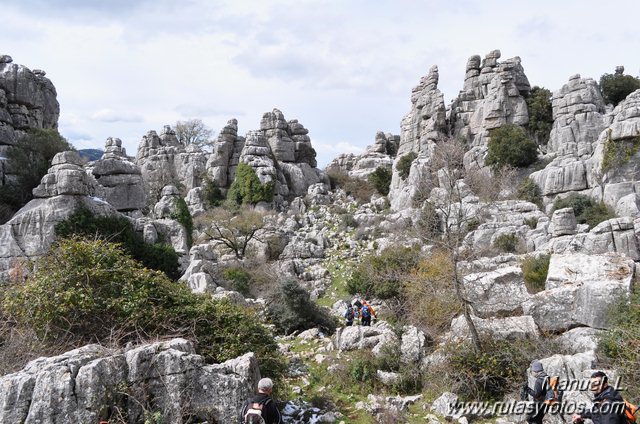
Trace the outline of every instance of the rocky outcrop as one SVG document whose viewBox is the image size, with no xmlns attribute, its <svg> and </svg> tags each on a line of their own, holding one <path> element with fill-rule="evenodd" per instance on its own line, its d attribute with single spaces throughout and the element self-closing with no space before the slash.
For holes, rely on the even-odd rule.
<svg viewBox="0 0 640 424">
<path fill-rule="evenodd" d="M 8 271 L 16 260 L 23 257 L 31 258 L 39 256 L 46 252 L 55 238 L 55 225 L 71 216 L 75 211 L 82 207 L 97 215 L 104 215 L 109 216 L 119 214 L 116 210 L 104 200 L 88 196 L 90 189 L 88 176 L 82 167 L 82 160 L 76 152 L 63 152 L 57 154 L 52 161 L 52 165 L 48 172 L 42 179 L 40 185 L 33 190 L 35 198 L 21 209 L 5 224 L 0 227 L 0 276 L 5 276 Z"/>
<path fill-rule="evenodd" d="M 598 137 L 605 128 L 606 122 L 604 114 L 605 110 L 603 99 L 596 82 L 590 78 L 581 78 L 579 74 L 571 77 L 568 83 L 553 94 L 552 104 L 554 121 L 547 148 L 547 155 L 553 159 L 543 170 L 532 173 L 530 177 L 540 188 L 546 204 L 552 202 L 556 195 L 572 191 L 581 191 L 589 189 L 594 184 L 589 182 L 588 174 L 592 166 L 589 160 L 594 152 Z"/>
<path fill-rule="evenodd" d="M 392 170 L 394 159 L 399 146 L 400 136 L 389 133 L 377 132 L 374 144 L 367 147 L 366 151 L 363 155 L 345 154 L 341 154 L 330 163 L 326 168 L 326 172 L 343 172 L 352 177 L 359 178 L 365 178 L 379 167 L 381 167 Z"/>
<path fill-rule="evenodd" d="M 584 326 L 595 328 L 608 328 L 607 316 L 611 307 L 619 302 L 622 297 L 630 294 L 634 272 L 634 262 L 623 255 L 611 253 L 600 255 L 572 254 L 552 255 L 544 291 L 531 296 L 523 305 L 524 314 L 532 316 L 541 330 L 551 332 L 565 331 L 575 327 Z"/>
<path fill-rule="evenodd" d="M 523 96 L 528 94 L 530 90 L 530 85 L 522 67 L 520 58 L 516 57 L 498 62 L 501 54 L 500 50 L 494 50 L 486 55 L 482 63 L 479 56 L 472 56 L 467 62 L 464 86 L 457 98 L 453 101 L 450 111 L 450 118 L 454 137 L 461 137 L 474 146 L 485 146 L 489 137 L 489 130 L 500 127 L 505 124 L 526 125 L 529 119 L 526 103 Z"/>
<path fill-rule="evenodd" d="M 196 354 L 191 343 L 181 339 L 141 346 L 124 352 L 111 350 L 97 345 L 89 345 L 55 357 L 38 359 L 29 363 L 23 370 L 0 378 L 0 422 L 9 423 L 68 422 L 87 423 L 124 417 L 128 423 L 142 422 L 153 414 L 159 414 L 163 422 L 183 423 L 187 417 L 198 422 L 235 422 L 240 404 L 252 393 L 260 377 L 257 361 L 252 353 L 220 364 L 207 365 L 202 357 Z"/>
<path fill-rule="evenodd" d="M 136 163 L 140 168 L 147 189 L 147 193 L 152 192 L 158 193 L 166 184 L 181 184 L 187 191 L 202 184 L 202 178 L 207 160 L 207 153 L 202 151 L 199 147 L 192 144 L 185 146 L 179 142 L 175 132 L 167 124 L 159 136 L 154 130 L 148 132 L 139 143 L 136 159 Z"/>
<path fill-rule="evenodd" d="M 238 123 L 236 119 L 228 120 L 227 125 L 221 130 L 213 146 L 213 151 L 206 164 L 207 173 L 214 185 L 224 191 L 228 188 L 233 181 L 235 174 L 235 169 L 239 162 L 240 155 L 244 146 L 245 138 L 237 135 Z"/>
<path fill-rule="evenodd" d="M 104 199 L 116 209 L 121 212 L 129 212 L 142 209 L 145 205 L 146 199 L 142 177 L 140 169 L 137 165 L 130 161 L 120 139 L 111 137 L 106 140 L 105 150 L 101 158 L 88 166 L 87 170 L 93 175 L 100 186 L 97 191 L 96 195 Z"/>
<path fill-rule="evenodd" d="M 446 111 L 443 95 L 438 88 L 439 74 L 437 66 L 433 66 L 428 73 L 412 91 L 411 96 L 411 110 L 402 118 L 400 140 L 397 152 L 398 156 L 411 152 L 419 153 L 426 150 L 428 145 L 448 133 L 446 123 Z"/>
</svg>

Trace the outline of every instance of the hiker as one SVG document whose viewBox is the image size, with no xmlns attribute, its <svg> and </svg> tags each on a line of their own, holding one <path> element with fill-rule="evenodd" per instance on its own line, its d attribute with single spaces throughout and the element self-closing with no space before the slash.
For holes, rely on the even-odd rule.
<svg viewBox="0 0 640 424">
<path fill-rule="evenodd" d="M 535 380 L 533 389 L 528 386 L 528 381 L 524 385 L 521 396 L 522 400 L 526 400 L 528 394 L 532 397 L 534 409 L 532 413 L 527 416 L 527 422 L 531 424 L 542 424 L 543 418 L 547 411 L 548 406 L 545 402 L 547 391 L 547 381 L 548 377 L 543 368 L 542 363 L 536 360 L 531 363 L 530 371 Z"/>
<path fill-rule="evenodd" d="M 375 323 L 377 320 L 377 314 L 375 310 L 367 301 L 363 299 L 361 302 L 363 306 L 366 306 L 369 310 L 369 312 L 370 316 L 368 320 L 368 324 L 370 325 L 371 321 L 371 317 L 373 317 L 373 322 Z"/>
<path fill-rule="evenodd" d="M 371 312 L 370 308 L 366 305 L 363 304 L 362 308 L 361 309 L 361 325 L 364 326 L 370 326 L 371 320 Z"/>
<path fill-rule="evenodd" d="M 240 416 L 240 424 L 256 423 L 275 424 L 282 424 L 282 419 L 280 413 L 271 397 L 273 389 L 273 383 L 271 379 L 267 378 L 262 378 L 258 384 L 258 393 L 246 401 L 241 409 Z"/>
<path fill-rule="evenodd" d="M 352 326 L 354 320 L 355 314 L 353 306 L 349 304 L 347 309 L 344 314 L 345 320 L 345 325 L 348 326 Z"/>
<path fill-rule="evenodd" d="M 362 303 L 358 300 L 356 300 L 353 304 L 354 314 L 354 318 L 356 321 L 357 322 L 359 320 L 361 324 L 361 313 Z"/>
<path fill-rule="evenodd" d="M 582 423 L 585 418 L 593 420 L 593 424 L 623 424 L 626 422 L 624 408 L 624 400 L 617 390 L 608 385 L 608 377 L 603 371 L 597 371 L 592 374 L 590 380 L 590 390 L 594 396 L 593 405 L 590 411 L 586 411 L 572 416 L 573 423 Z"/>
</svg>

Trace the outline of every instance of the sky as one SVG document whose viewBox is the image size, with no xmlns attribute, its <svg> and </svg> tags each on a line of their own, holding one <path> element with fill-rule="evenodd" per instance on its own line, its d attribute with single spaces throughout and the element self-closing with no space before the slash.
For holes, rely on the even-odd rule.
<svg viewBox="0 0 640 424">
<path fill-rule="evenodd" d="M 120 137 L 129 155 L 134 155 L 143 135 L 181 120 L 199 118 L 217 133 L 229 119 L 238 118 L 240 135 L 258 128 L 263 113 L 278 107 L 288 120 L 297 119 L 308 129 L 321 168 L 341 153 L 361 153 L 374 142 L 376 131 L 400 133 L 400 120 L 410 109 L 410 93 L 433 64 L 439 66 L 441 90 L 448 105 L 463 86 L 466 60 L 473 55 L 485 56 L 490 50 L 501 49 L 503 59 L 519 56 L 531 84 L 557 90 L 575 73 L 598 80 L 603 73 L 613 73 L 616 65 L 624 65 L 627 73 L 637 76 L 640 72 L 640 31 L 637 24 L 640 8 L 638 0 L 604 2 L 591 0 L 518 1 L 466 0 L 224 0 L 0 0 L 0 53 L 29 68 L 45 70 L 57 90 L 61 111 L 58 130 L 77 148 L 103 148 L 107 137 Z"/>
</svg>

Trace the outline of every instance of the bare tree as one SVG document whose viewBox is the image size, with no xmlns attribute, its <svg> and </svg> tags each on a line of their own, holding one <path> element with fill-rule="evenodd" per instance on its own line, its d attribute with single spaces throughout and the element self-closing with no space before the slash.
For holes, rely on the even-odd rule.
<svg viewBox="0 0 640 424">
<path fill-rule="evenodd" d="M 218 241 L 223 245 L 239 259 L 243 259 L 246 254 L 247 248 L 251 240 L 256 240 L 260 241 L 259 234 L 264 226 L 264 220 L 265 214 L 249 208 L 242 208 L 238 213 L 224 208 L 217 208 L 197 218 L 197 224 L 200 228 L 204 239 L 207 240 Z"/>
<path fill-rule="evenodd" d="M 207 147 L 212 145 L 213 130 L 206 126 L 202 120 L 198 119 L 190 119 L 185 121 L 177 121 L 174 129 L 179 142 L 185 145 L 193 144 L 202 147 Z"/>
</svg>

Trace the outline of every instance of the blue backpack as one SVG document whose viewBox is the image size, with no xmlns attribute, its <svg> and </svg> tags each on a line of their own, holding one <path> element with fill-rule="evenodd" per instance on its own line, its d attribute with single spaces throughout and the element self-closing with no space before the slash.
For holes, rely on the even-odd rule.
<svg viewBox="0 0 640 424">
<path fill-rule="evenodd" d="M 367 306 L 363 306 L 361 310 L 362 316 L 366 318 L 370 317 L 370 311 L 368 307 Z"/>
</svg>

